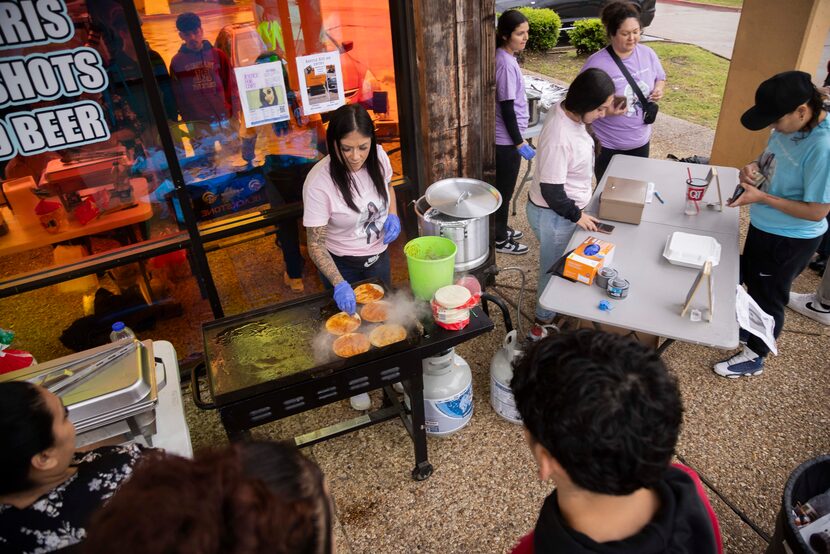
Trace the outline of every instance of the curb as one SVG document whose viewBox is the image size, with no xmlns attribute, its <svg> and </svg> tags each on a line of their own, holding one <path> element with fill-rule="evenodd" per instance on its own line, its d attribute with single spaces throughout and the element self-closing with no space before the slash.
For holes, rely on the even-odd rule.
<svg viewBox="0 0 830 554">
<path fill-rule="evenodd" d="M 737 13 L 741 13 L 741 8 L 740 8 L 695 2 L 688 0 L 658 0 L 658 3 L 662 3 L 671 4 L 689 7 L 695 7 L 707 10 Z"/>
<path fill-rule="evenodd" d="M 248 9 L 250 9 L 250 5 L 242 6 L 237 5 L 235 6 L 227 6 L 205 10 L 201 10 L 195 13 L 201 17 L 213 15 L 229 14 L 234 13 Z M 159 14 L 147 15 L 139 14 L 143 22 L 144 21 L 176 19 L 181 13 L 172 13 L 168 14 Z"/>
</svg>

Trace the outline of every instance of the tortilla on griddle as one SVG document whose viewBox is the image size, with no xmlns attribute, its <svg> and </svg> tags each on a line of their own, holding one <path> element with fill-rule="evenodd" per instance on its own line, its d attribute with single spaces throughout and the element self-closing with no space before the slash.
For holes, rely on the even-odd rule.
<svg viewBox="0 0 830 554">
<path fill-rule="evenodd" d="M 380 348 L 402 341 L 406 338 L 406 330 L 403 326 L 396 324 L 385 324 L 377 327 L 371 331 L 369 338 L 370 341 L 373 346 Z"/>
<path fill-rule="evenodd" d="M 360 285 L 354 289 L 355 296 L 358 303 L 367 304 L 378 301 L 384 297 L 384 289 L 380 285 L 369 283 Z"/>
<path fill-rule="evenodd" d="M 361 324 L 361 318 L 357 313 L 350 315 L 345 312 L 339 312 L 328 319 L 325 325 L 328 332 L 334 335 L 343 335 L 355 331 Z"/>
<path fill-rule="evenodd" d="M 389 318 L 389 313 L 391 309 L 391 305 L 385 301 L 377 301 L 365 305 L 360 311 L 361 318 L 367 322 L 376 323 L 381 323 L 385 321 Z"/>
<path fill-rule="evenodd" d="M 367 352 L 370 347 L 370 341 L 363 333 L 348 333 L 339 337 L 333 342 L 332 349 L 337 356 L 344 358 L 350 357 Z"/>
</svg>

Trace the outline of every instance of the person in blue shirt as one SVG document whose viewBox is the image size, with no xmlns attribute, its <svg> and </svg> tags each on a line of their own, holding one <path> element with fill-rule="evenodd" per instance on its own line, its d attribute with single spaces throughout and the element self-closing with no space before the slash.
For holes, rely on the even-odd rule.
<svg viewBox="0 0 830 554">
<path fill-rule="evenodd" d="M 750 224 L 740 262 L 741 279 L 748 293 L 765 312 L 775 318 L 774 337 L 778 337 L 783 328 L 785 307 L 788 301 L 792 282 L 807 265 L 829 225 L 825 218 L 830 210 L 830 122 L 823 107 L 821 94 L 811 81 L 809 74 L 799 71 L 789 71 L 775 75 L 761 84 L 755 93 L 755 105 L 742 115 L 741 122 L 749 130 L 773 129 L 766 148 L 757 161 L 748 164 L 740 172 L 741 193 L 729 203 L 731 207 L 750 205 Z M 755 335 L 746 335 L 746 343 L 742 350 L 727 360 L 715 364 L 714 371 L 719 375 L 731 378 L 761 374 L 769 348 Z"/>
</svg>

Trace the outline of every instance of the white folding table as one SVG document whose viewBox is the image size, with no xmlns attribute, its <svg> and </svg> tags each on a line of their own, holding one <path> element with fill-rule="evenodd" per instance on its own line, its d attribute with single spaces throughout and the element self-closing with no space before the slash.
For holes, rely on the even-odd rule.
<svg viewBox="0 0 830 554">
<path fill-rule="evenodd" d="M 738 326 L 735 314 L 735 291 L 739 276 L 739 211 L 735 208 L 708 208 L 707 203 L 717 203 L 716 182 L 711 184 L 700 204 L 701 212 L 694 216 L 684 215 L 687 169 L 695 177 L 705 177 L 711 166 L 618 155 L 613 158 L 586 209 L 587 214 L 597 215 L 600 195 L 608 177 L 613 176 L 652 182 L 665 203 L 660 203 L 656 197 L 645 204 L 640 225 L 612 222 L 616 227 L 610 235 L 587 232 L 578 227 L 568 246 L 568 250 L 576 247 L 590 235 L 615 243 L 615 251 L 612 266 L 619 271 L 620 276 L 630 282 L 628 298 L 621 300 L 610 299 L 604 290 L 595 285 L 588 286 L 557 277 L 551 279 L 540 297 L 540 304 L 546 309 L 598 323 L 603 323 L 670 339 L 660 346 L 661 353 L 674 339 L 729 350 L 738 346 Z M 682 318 L 679 313 L 699 270 L 670 264 L 662 255 L 667 238 L 675 231 L 711 236 L 721 244 L 720 263 L 711 271 L 714 282 L 714 316 L 712 321 L 691 321 L 688 313 Z M 738 182 L 738 169 L 717 166 L 724 203 Z M 701 309 L 708 308 L 708 291 L 701 285 L 690 307 Z M 605 312 L 599 309 L 600 300 L 609 300 L 614 309 Z"/>
</svg>

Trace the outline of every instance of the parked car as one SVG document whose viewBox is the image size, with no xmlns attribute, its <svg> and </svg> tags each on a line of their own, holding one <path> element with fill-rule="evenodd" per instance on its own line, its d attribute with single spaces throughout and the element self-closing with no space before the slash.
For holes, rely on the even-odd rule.
<svg viewBox="0 0 830 554">
<path fill-rule="evenodd" d="M 562 21 L 562 31 L 570 31 L 573 27 L 573 23 L 577 20 L 592 18 L 598 18 L 602 7 L 610 0 L 495 0 L 496 12 L 500 13 L 513 8 L 523 7 L 548 8 L 554 10 L 560 17 Z M 642 26 L 646 27 L 651 23 L 655 15 L 656 0 L 629 0 L 641 7 L 642 14 L 641 18 Z"/>
</svg>

